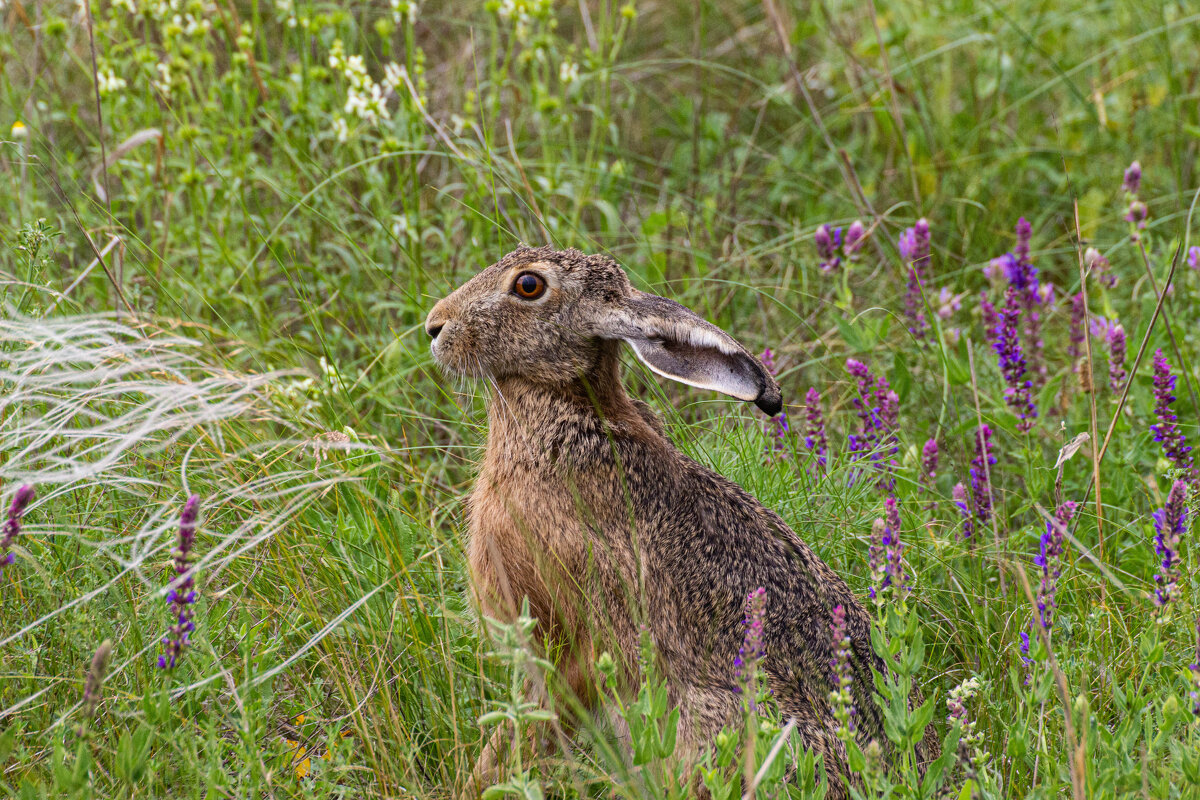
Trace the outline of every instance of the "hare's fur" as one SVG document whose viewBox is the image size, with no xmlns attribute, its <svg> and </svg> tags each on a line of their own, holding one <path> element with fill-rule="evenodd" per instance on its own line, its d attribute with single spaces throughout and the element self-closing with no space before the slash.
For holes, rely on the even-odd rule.
<svg viewBox="0 0 1200 800">
<path fill-rule="evenodd" d="M 720 728 L 738 720 L 743 699 L 736 689 L 735 660 L 743 640 L 744 599 L 759 586 L 766 589 L 764 672 L 785 717 L 794 717 L 806 745 L 825 757 L 832 797 L 843 797 L 844 752 L 828 700 L 832 687 L 830 625 L 832 608 L 844 606 L 853 653 L 859 739 L 884 741 L 881 713 L 870 698 L 871 668 L 885 669 L 870 647 L 868 613 L 843 581 L 779 517 L 738 486 L 687 457 L 672 445 L 654 414 L 622 388 L 619 343 L 628 341 L 656 372 L 753 399 L 769 411 L 778 411 L 778 388 L 759 362 L 726 335 L 675 303 L 634 290 L 623 271 L 609 258 L 543 248 L 520 248 L 439 302 L 427 319 L 437 361 L 452 371 L 489 380 L 487 452 L 469 506 L 469 561 L 474 589 L 483 614 L 511 621 L 527 597 L 568 691 L 586 708 L 596 703 L 596 659 L 605 650 L 615 659 L 625 689 L 637 687 L 640 629 L 648 629 L 673 703 L 680 711 L 679 752 L 693 761 Z M 511 282 L 525 271 L 535 271 L 549 285 L 544 296 L 531 302 L 513 294 Z M 684 360 L 653 361 L 653 346 L 683 354 Z M 729 359 L 733 377 L 725 379 L 713 360 Z M 491 769 L 494 752 L 481 758 L 480 771 Z"/>
</svg>

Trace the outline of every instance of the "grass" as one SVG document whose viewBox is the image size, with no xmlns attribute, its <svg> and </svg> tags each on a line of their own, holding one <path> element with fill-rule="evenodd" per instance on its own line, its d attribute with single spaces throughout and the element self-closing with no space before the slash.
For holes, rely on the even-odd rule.
<svg viewBox="0 0 1200 800">
<path fill-rule="evenodd" d="M 361 6 L 185 0 L 81 5 L 8 0 L 0 12 L 0 154 L 0 263 L 6 312 L 0 323 L 0 468 L 6 501 L 23 482 L 38 489 L 0 583 L 0 792 L 16 797 L 450 797 L 479 752 L 482 715 L 513 703 L 511 689 L 539 669 L 519 628 L 488 629 L 471 607 L 462 549 L 463 505 L 486 429 L 480 387 L 448 384 L 432 365 L 420 323 L 435 300 L 523 240 L 611 253 L 640 287 L 682 301 L 756 350 L 773 349 L 792 427 L 778 458 L 753 411 L 631 368 L 628 383 L 664 416 L 676 444 L 774 507 L 864 597 L 870 585 L 869 535 L 884 506 L 846 442 L 858 426 L 846 358 L 864 360 L 900 397 L 896 489 L 913 593 L 884 638 L 925 655 L 918 674 L 943 735 L 949 690 L 975 676 L 982 687 L 965 705 L 979 739 L 946 774 L 947 791 L 993 797 L 1198 797 L 1200 724 L 1193 715 L 1197 558 L 1185 534 L 1178 597 L 1160 614 L 1149 598 L 1159 566 L 1151 514 L 1165 505 L 1173 466 L 1154 437 L 1153 355 L 1161 348 L 1178 378 L 1174 408 L 1186 438 L 1196 441 L 1197 272 L 1187 265 L 1200 163 L 1200 16 L 1185 3 L 1114 2 L 664 3 L 434 3 Z M 1046 374 L 1035 393 L 1037 424 L 1020 431 L 981 314 L 981 290 L 999 308 L 1007 280 L 988 263 L 1014 247 L 1013 226 L 1022 215 L 1033 225 L 1033 262 L 1056 296 L 1042 305 Z M 591 746 L 524 763 L 504 792 L 526 796 L 672 796 L 669 748 L 662 740 L 632 764 L 602 738 Z M 177 670 L 157 670 L 180 507 L 198 493 L 196 632 Z M 1031 667 L 1020 660 L 1020 633 L 1033 625 L 1044 517 L 1066 499 L 1080 503 L 1067 540 L 1050 651 L 1034 642 Z M 1068 356 L 1071 297 L 1084 289 L 1092 315 L 1121 322 L 1127 334 L 1128 396 L 1108 387 L 1108 341 L 1095 337 L 1079 360 Z M 993 519 L 966 541 L 951 490 L 968 477 L 979 422 L 994 430 Z M 714 750 L 711 786 L 737 797 L 741 763 L 805 766 L 797 743 L 768 756 L 786 721 L 774 720 L 751 748 L 738 731 Z M 933 248 L 920 301 L 932 330 L 922 342 L 909 332 L 899 234 L 922 216 L 930 221 Z M 826 274 L 812 238 L 818 225 L 844 226 L 864 220 L 870 235 L 854 262 Z M 808 388 L 818 389 L 831 436 L 828 469 L 819 473 L 798 429 Z M 642 695 L 616 712 L 661 734 L 666 719 L 650 669 Z M 1149 220 L 1132 243 L 1121 172 L 1137 158 Z M 82 696 L 92 654 L 106 638 L 114 645 L 100 702 L 89 715 Z M 921 490 L 920 448 L 932 436 L 942 445 L 937 479 Z M 1091 245 L 1112 263 L 1081 280 L 1080 262 Z M 1059 449 L 1081 432 L 1091 439 L 1057 470 Z M 758 792 L 775 797 L 781 772 Z"/>
</svg>

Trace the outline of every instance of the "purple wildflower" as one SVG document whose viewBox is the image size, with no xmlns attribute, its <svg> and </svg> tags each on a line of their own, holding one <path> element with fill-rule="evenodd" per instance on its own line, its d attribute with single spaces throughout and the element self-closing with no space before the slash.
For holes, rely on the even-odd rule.
<svg viewBox="0 0 1200 800">
<path fill-rule="evenodd" d="M 831 660 L 833 690 L 828 698 L 834 709 L 834 716 L 839 725 L 837 735 L 844 740 L 852 736 L 855 730 L 855 710 L 851 693 L 852 675 L 851 657 L 852 641 L 847 631 L 846 616 L 844 606 L 839 604 L 832 609 L 831 644 L 834 654 Z"/>
<path fill-rule="evenodd" d="M 755 707 L 754 700 L 758 666 L 765 655 L 764 627 L 766 596 L 765 588 L 759 587 L 749 593 L 745 601 L 744 628 L 744 640 L 734 664 L 737 678 L 736 690 L 748 697 L 749 708 L 752 712 Z"/>
<path fill-rule="evenodd" d="M 1122 187 L 1128 207 L 1124 219 L 1130 223 L 1130 241 L 1137 242 L 1140 238 L 1140 231 L 1144 229 L 1148 215 L 1148 207 L 1138 197 L 1142 175 L 1141 165 L 1138 161 L 1134 161 L 1125 172 Z"/>
<path fill-rule="evenodd" d="M 939 291 L 937 312 L 938 317 L 944 320 L 948 320 L 957 312 L 961 310 L 962 305 L 961 301 L 963 296 L 962 294 L 955 295 L 948 287 L 942 287 Z"/>
<path fill-rule="evenodd" d="M 1139 191 L 1142 174 L 1142 169 L 1139 161 L 1135 160 L 1130 165 L 1124 172 L 1122 189 L 1127 193 L 1136 195 Z"/>
<path fill-rule="evenodd" d="M 1025 349 L 1028 356 L 1030 373 L 1033 381 L 1040 385 L 1047 373 L 1041 358 L 1044 344 L 1041 332 L 1041 319 L 1038 307 L 1041 302 L 1038 272 L 1030 259 L 1032 231 L 1031 224 L 1022 216 L 1015 225 L 1016 245 L 1013 252 L 998 259 L 1003 265 L 1011 288 L 1016 289 L 1016 295 L 1024 312 Z M 1012 302 L 1006 295 L 1006 304 Z"/>
<path fill-rule="evenodd" d="M 2 575 L 4 567 L 13 563 L 16 555 L 10 551 L 20 532 L 22 519 L 28 505 L 33 499 L 36 493 L 33 487 L 26 484 L 19 487 L 15 493 L 11 502 L 7 520 L 0 535 L 0 575 Z"/>
<path fill-rule="evenodd" d="M 899 239 L 898 246 L 901 257 L 906 263 L 908 276 L 905 303 L 905 309 L 909 324 L 909 331 L 919 340 L 924 340 L 928 332 L 929 328 L 925 314 L 922 293 L 924 282 L 924 274 L 929 264 L 931 253 L 931 238 L 929 224 L 925 218 L 920 218 L 913 227 L 904 230 Z"/>
<path fill-rule="evenodd" d="M 766 450 L 768 457 L 775 455 L 786 455 L 786 441 L 789 429 L 786 411 L 781 410 L 779 414 L 771 417 L 767 424 L 767 429 L 770 439 Z M 773 377 L 778 373 L 772 351 L 768 346 L 761 355 L 760 359 L 769 374 Z"/>
<path fill-rule="evenodd" d="M 873 523 L 868 546 L 868 564 L 871 582 L 868 592 L 870 598 L 875 601 L 877 605 L 882 603 L 882 596 L 881 591 L 887 584 L 888 577 L 887 572 L 885 538 L 886 522 L 881 518 L 877 518 Z"/>
<path fill-rule="evenodd" d="M 859 249 L 865 241 L 865 228 L 863 224 L 860 220 L 855 220 L 848 228 L 845 235 L 843 250 L 847 258 L 853 258 Z"/>
<path fill-rule="evenodd" d="M 1067 351 L 1067 355 L 1073 363 L 1079 359 L 1083 353 L 1083 345 L 1086 335 L 1084 330 L 1085 310 L 1085 299 L 1083 293 L 1080 292 L 1071 297 L 1071 310 L 1069 336 Z"/>
<path fill-rule="evenodd" d="M 194 542 L 199 499 L 197 495 L 192 495 L 186 502 L 181 514 L 176 548 L 172 553 L 175 576 L 170 585 L 166 598 L 174 621 L 168 628 L 168 635 L 163 638 L 164 654 L 159 656 L 158 666 L 163 669 L 174 669 L 188 644 L 190 635 L 195 628 L 193 620 L 194 612 L 193 605 L 198 597 L 194 587 L 194 575 L 190 568 L 191 554 Z"/>
<path fill-rule="evenodd" d="M 1176 587 L 1180 577 L 1179 564 L 1179 546 L 1186 529 L 1188 484 L 1180 479 L 1173 484 L 1164 507 L 1153 514 L 1155 532 L 1155 552 L 1161 558 L 1160 571 L 1154 576 L 1155 584 L 1154 602 L 1161 612 L 1176 596 Z"/>
<path fill-rule="evenodd" d="M 985 332 L 990 342 L 994 343 L 995 339 L 995 332 L 999 328 L 1000 318 L 994 306 L 988 297 L 986 291 L 981 291 L 980 296 L 980 307 L 982 320 Z"/>
<path fill-rule="evenodd" d="M 818 250 L 818 254 L 822 260 L 820 267 L 822 271 L 831 272 L 837 269 L 841 263 L 841 259 L 838 254 L 841 244 L 841 227 L 832 229 L 826 224 L 821 224 L 814 233 L 814 242 Z"/>
<path fill-rule="evenodd" d="M 827 463 L 828 441 L 824 419 L 820 404 L 820 393 L 811 386 L 806 394 L 805 411 L 806 432 L 805 444 L 808 449 L 816 455 L 818 466 L 823 469 Z"/>
<path fill-rule="evenodd" d="M 1193 714 L 1200 719 L 1200 616 L 1198 614 L 1196 624 L 1196 639 L 1195 662 L 1188 666 L 1191 673 L 1193 688 L 1190 694 L 1193 704 Z"/>
<path fill-rule="evenodd" d="M 1200 246 L 1192 246 L 1188 248 L 1187 262 L 1188 266 L 1195 270 L 1200 270 Z"/>
<path fill-rule="evenodd" d="M 897 501 L 894 496 L 890 496 L 885 499 L 885 526 L 881 543 L 884 547 L 886 562 L 886 574 L 883 584 L 883 589 L 891 585 L 894 594 L 906 594 L 908 589 L 903 563 L 903 543 L 900 538 L 900 519 Z"/>
<path fill-rule="evenodd" d="M 1175 466 L 1191 477 L 1193 472 L 1193 460 L 1190 453 L 1191 449 L 1177 423 L 1177 417 L 1171 407 L 1176 398 L 1173 394 L 1177 378 L 1171 374 L 1171 365 L 1165 358 L 1161 349 L 1157 349 L 1153 362 L 1154 376 L 1155 412 L 1159 423 L 1150 427 L 1155 440 L 1162 443 L 1164 454 Z"/>
<path fill-rule="evenodd" d="M 1030 636 L 1028 630 L 1022 630 L 1019 635 L 1021 640 L 1020 650 L 1022 662 L 1027 666 L 1032 665 L 1033 661 L 1030 657 L 1030 651 L 1031 647 Z M 1027 675 L 1026 680 L 1026 685 L 1029 684 L 1031 676 Z"/>
<path fill-rule="evenodd" d="M 1120 324 L 1116 324 L 1108 334 L 1110 386 L 1113 393 L 1120 393 L 1125 384 L 1127 373 L 1124 366 L 1126 354 L 1126 337 L 1125 330 Z"/>
<path fill-rule="evenodd" d="M 848 437 L 851 454 L 869 455 L 874 469 L 880 473 L 878 485 L 889 492 L 894 485 L 895 454 L 899 451 L 895 431 L 898 414 L 898 395 L 891 390 L 887 380 L 882 376 L 874 377 L 866 365 L 855 359 L 847 359 L 846 370 L 857 380 L 858 394 L 850 401 L 860 419 L 860 431 Z"/>
<path fill-rule="evenodd" d="M 975 434 L 975 455 L 971 463 L 970 473 L 971 481 L 971 494 L 977 520 L 981 526 L 986 526 L 990 521 L 992 513 L 992 505 L 990 483 L 991 469 L 998 461 L 992 453 L 990 444 L 991 432 L 989 425 L 981 424 Z"/>
<path fill-rule="evenodd" d="M 1095 248 L 1086 248 L 1084 256 L 1084 263 L 1089 273 L 1097 277 L 1102 284 L 1108 288 L 1114 288 L 1118 282 L 1118 278 L 1112 270 L 1110 261 Z"/>
<path fill-rule="evenodd" d="M 965 541 L 971 539 L 975 531 L 975 527 L 972 510 L 969 502 L 966 489 L 962 482 L 957 482 L 952 490 L 952 499 L 955 505 L 958 509 L 962 518 L 962 536 Z"/>
<path fill-rule="evenodd" d="M 1018 324 L 1021 311 L 1017 286 L 1013 284 L 1007 289 L 1005 303 L 1001 311 L 1001 322 L 996 332 L 993 347 L 998 354 L 1000 367 L 1006 383 L 1005 400 L 1019 418 L 1018 430 L 1025 432 L 1031 430 L 1038 413 L 1032 398 L 1032 381 L 1025 378 L 1026 362 L 1018 334 Z"/>
<path fill-rule="evenodd" d="M 921 478 L 919 484 L 919 492 L 932 491 L 936 479 L 939 456 L 939 447 L 936 438 L 932 437 L 927 440 L 922 449 L 921 464 Z"/>
<path fill-rule="evenodd" d="M 1061 563 L 1067 526 L 1074 514 L 1077 504 L 1068 500 L 1058 507 L 1053 521 L 1047 521 L 1046 528 L 1040 540 L 1040 553 L 1035 559 L 1035 564 L 1041 569 L 1041 579 L 1037 599 L 1040 625 L 1048 634 L 1052 627 L 1054 611 L 1057 607 L 1056 599 L 1057 583 L 1062 571 Z"/>
</svg>

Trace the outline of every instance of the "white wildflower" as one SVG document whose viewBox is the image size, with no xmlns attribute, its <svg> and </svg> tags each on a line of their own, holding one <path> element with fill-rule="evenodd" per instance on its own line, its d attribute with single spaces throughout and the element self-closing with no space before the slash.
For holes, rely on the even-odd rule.
<svg viewBox="0 0 1200 800">
<path fill-rule="evenodd" d="M 560 64 L 559 75 L 559 80 L 563 85 L 570 86 L 577 82 L 579 77 L 579 69 L 577 64 L 569 60 L 565 60 Z"/>
<path fill-rule="evenodd" d="M 116 93 L 127 87 L 127 81 L 116 75 L 111 66 L 104 66 L 99 69 L 97 73 L 97 87 L 100 95 L 105 96 Z"/>
<path fill-rule="evenodd" d="M 339 143 L 345 143 L 349 137 L 349 129 L 345 118 L 339 116 L 334 119 L 333 128 L 336 138 Z"/>
</svg>

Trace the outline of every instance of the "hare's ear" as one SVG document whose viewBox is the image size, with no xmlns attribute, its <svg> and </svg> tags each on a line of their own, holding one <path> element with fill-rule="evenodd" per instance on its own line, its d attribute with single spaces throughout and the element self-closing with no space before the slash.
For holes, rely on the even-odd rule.
<svg viewBox="0 0 1200 800">
<path fill-rule="evenodd" d="M 612 315 L 601 322 L 599 334 L 607 338 L 622 339 L 632 347 L 639 360 L 656 373 L 691 386 L 721 392 L 741 400 L 754 402 L 767 415 L 776 415 L 782 410 L 782 399 L 779 387 L 760 361 L 722 330 L 704 320 L 685 307 L 668 299 L 635 291 Z"/>
</svg>

